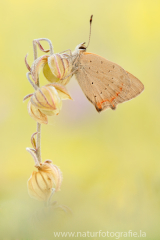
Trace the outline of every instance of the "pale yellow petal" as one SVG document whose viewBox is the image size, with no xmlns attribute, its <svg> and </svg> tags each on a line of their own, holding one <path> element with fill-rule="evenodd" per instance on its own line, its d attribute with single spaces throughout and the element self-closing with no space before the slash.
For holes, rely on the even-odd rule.
<svg viewBox="0 0 160 240">
<path fill-rule="evenodd" d="M 28 112 L 31 117 L 36 121 L 42 124 L 47 124 L 48 122 L 47 116 L 43 113 L 30 102 L 32 101 L 29 101 L 28 104 Z"/>
<path fill-rule="evenodd" d="M 55 54 L 51 55 L 48 59 L 48 64 L 51 71 L 56 77 L 60 79 L 63 78 L 64 74 L 64 70 L 65 72 L 62 60 L 59 54 Z"/>
<path fill-rule="evenodd" d="M 39 76 L 39 73 L 41 69 L 48 60 L 49 55 L 48 57 L 48 55 L 44 55 L 36 59 L 33 63 L 31 67 L 31 73 L 32 77 L 35 82 L 36 84 L 37 82 L 37 80 Z"/>
<path fill-rule="evenodd" d="M 30 196 L 31 197 L 41 201 L 45 201 L 46 200 L 46 196 L 44 194 L 42 190 L 39 186 L 37 180 L 37 172 L 34 171 L 28 181 L 28 192 Z"/>
<path fill-rule="evenodd" d="M 46 160 L 44 163 L 43 170 L 48 172 L 50 171 L 53 178 L 54 178 L 55 182 L 55 191 L 59 191 L 61 186 L 62 180 L 62 174 L 59 168 L 51 162 L 49 161 L 51 160 Z"/>
<path fill-rule="evenodd" d="M 43 68 L 43 73 L 46 78 L 49 82 L 58 82 L 59 80 L 60 79 L 56 77 L 52 72 L 48 64 L 48 62 L 46 63 L 45 64 Z"/>
<path fill-rule="evenodd" d="M 66 88 L 62 85 L 57 83 L 51 83 L 53 84 L 48 84 L 48 86 L 54 86 L 54 89 L 55 87 L 61 99 L 64 100 L 68 99 L 72 100 L 72 99 L 69 93 Z"/>
<path fill-rule="evenodd" d="M 68 84 L 68 83 L 70 80 L 72 76 L 71 74 L 69 77 L 64 79 L 65 80 L 59 80 L 58 83 L 64 85 Z"/>
</svg>

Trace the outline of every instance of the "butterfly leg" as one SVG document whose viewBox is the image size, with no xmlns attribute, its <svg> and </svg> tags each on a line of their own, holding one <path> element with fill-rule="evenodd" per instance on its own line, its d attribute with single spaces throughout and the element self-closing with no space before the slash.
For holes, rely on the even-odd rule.
<svg viewBox="0 0 160 240">
<path fill-rule="evenodd" d="M 59 54 L 67 52 L 69 52 L 70 56 L 72 56 L 72 51 L 69 49 L 66 50 L 59 53 Z"/>
<path fill-rule="evenodd" d="M 78 66 L 77 68 L 64 78 L 60 79 L 63 80 L 64 80 L 75 73 L 78 69 Z"/>
</svg>

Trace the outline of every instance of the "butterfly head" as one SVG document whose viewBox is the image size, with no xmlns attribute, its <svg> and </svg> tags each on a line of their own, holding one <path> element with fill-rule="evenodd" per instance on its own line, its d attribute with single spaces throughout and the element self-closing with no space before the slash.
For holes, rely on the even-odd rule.
<svg viewBox="0 0 160 240">
<path fill-rule="evenodd" d="M 86 47 L 85 42 L 82 43 L 76 46 L 74 53 L 75 54 L 79 54 L 86 51 Z"/>
</svg>

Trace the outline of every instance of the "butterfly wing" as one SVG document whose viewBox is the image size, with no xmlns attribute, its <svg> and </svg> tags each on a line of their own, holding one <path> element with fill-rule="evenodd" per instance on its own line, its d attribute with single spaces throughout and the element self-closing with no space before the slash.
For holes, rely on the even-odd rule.
<svg viewBox="0 0 160 240">
<path fill-rule="evenodd" d="M 136 97 L 138 95 L 144 90 L 144 86 L 140 80 L 133 75 L 127 71 L 126 71 L 131 81 L 131 85 L 129 91 L 127 95 L 128 100 L 129 100 Z"/>
<path fill-rule="evenodd" d="M 129 73 L 126 72 L 123 68 L 116 64 L 95 54 L 85 52 L 80 55 L 78 65 L 78 69 L 75 75 L 81 88 L 88 99 L 94 105 L 98 112 L 102 111 L 109 108 L 115 109 L 118 104 L 129 100 L 138 95 L 143 89 L 138 86 L 142 83 L 137 79 L 137 84 L 133 84 L 135 77 Z"/>
</svg>

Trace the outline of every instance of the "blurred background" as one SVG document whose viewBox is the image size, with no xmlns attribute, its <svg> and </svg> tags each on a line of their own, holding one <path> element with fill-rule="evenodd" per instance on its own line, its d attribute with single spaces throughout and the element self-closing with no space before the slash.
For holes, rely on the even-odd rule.
<svg viewBox="0 0 160 240">
<path fill-rule="evenodd" d="M 159 223 L 160 219 L 160 1 L 140 0 L 129 1 L 125 0 L 101 0 L 95 1 L 91 0 L 79 1 L 70 0 L 64 1 L 47 0 L 43 1 L 33 0 L 24 1 L 16 0 L 7 0 L 1 2 L 0 14 L 1 18 L 0 26 L 1 30 L 0 46 L 1 50 L 0 69 L 1 86 L 0 91 L 0 150 L 1 154 L 0 175 L 0 239 L 7 240 L 14 239 L 19 240 L 23 239 L 44 240 L 54 238 L 53 231 L 86 231 L 95 232 L 100 230 L 114 232 L 122 231 L 126 232 L 130 230 L 138 232 L 141 230 L 147 234 L 146 239 L 160 239 Z M 34 169 L 34 163 L 32 158 L 25 148 L 31 147 L 30 138 L 32 133 L 36 131 L 36 123 L 27 113 L 27 102 L 22 102 L 24 96 L 34 91 L 27 80 L 26 75 L 27 70 L 23 59 L 28 52 L 28 61 L 31 66 L 33 59 L 32 40 L 39 38 L 48 38 L 52 41 L 55 53 L 68 49 L 74 50 L 79 43 L 88 41 L 89 29 L 89 18 L 93 14 L 92 34 L 88 52 L 92 52 L 102 56 L 118 64 L 141 80 L 145 86 L 145 90 L 141 95 L 129 102 L 119 105 L 116 111 L 109 110 L 98 114 L 93 105 L 87 100 L 74 77 L 67 86 L 74 101 L 64 101 L 62 109 L 59 115 L 51 119 L 48 125 L 42 125 L 42 160 L 50 159 L 63 171 L 63 181 L 61 190 L 52 197 L 58 204 L 67 206 L 72 211 L 72 215 L 66 214 L 62 211 L 49 210 L 50 214 L 46 213 L 43 203 L 30 198 L 27 191 L 27 181 Z M 41 73 L 40 78 L 41 84 L 48 84 Z M 44 42 L 44 48 L 49 47 Z"/>
</svg>

